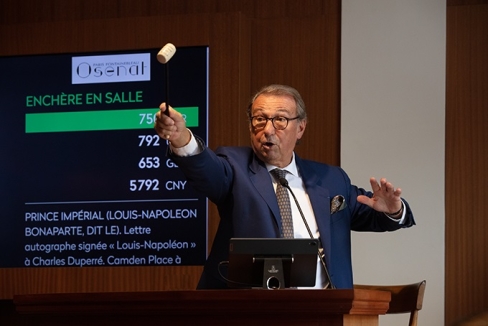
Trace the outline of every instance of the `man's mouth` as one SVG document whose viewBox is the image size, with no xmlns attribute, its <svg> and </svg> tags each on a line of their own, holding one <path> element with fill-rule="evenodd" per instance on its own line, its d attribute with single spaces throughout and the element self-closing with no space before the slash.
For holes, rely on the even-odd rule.
<svg viewBox="0 0 488 326">
<path fill-rule="evenodd" d="M 272 143 L 273 142 L 265 142 L 262 144 L 263 148 L 268 149 L 269 149 L 276 144 Z"/>
</svg>

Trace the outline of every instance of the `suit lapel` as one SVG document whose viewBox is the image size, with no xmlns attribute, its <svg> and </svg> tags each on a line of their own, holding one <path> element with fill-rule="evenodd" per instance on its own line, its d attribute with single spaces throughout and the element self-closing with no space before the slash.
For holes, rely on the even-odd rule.
<svg viewBox="0 0 488 326">
<path fill-rule="evenodd" d="M 330 203 L 330 195 L 329 190 L 326 185 L 322 184 L 323 178 L 320 177 L 319 172 L 313 169 L 312 167 L 295 155 L 295 160 L 303 181 L 313 209 L 317 225 L 320 233 L 320 237 L 325 254 L 327 266 L 330 266 L 331 248 L 331 226 Z M 320 172 L 325 174 L 326 170 Z"/>
<path fill-rule="evenodd" d="M 249 167 L 249 175 L 250 179 L 256 190 L 264 200 L 271 211 L 275 222 L 277 226 L 281 226 L 281 219 L 278 205 L 275 192 L 270 179 L 271 177 L 264 164 L 253 154 L 253 159 Z M 280 230 L 280 227 L 276 228 Z"/>
</svg>

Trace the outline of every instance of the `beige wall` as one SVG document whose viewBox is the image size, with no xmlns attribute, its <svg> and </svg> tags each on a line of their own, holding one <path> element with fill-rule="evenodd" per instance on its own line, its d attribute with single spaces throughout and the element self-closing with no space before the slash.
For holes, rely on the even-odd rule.
<svg viewBox="0 0 488 326">
<path fill-rule="evenodd" d="M 356 283 L 383 284 L 404 284 L 427 280 L 424 307 L 419 316 L 419 325 L 444 326 L 444 224 L 445 88 L 446 4 L 444 0 L 369 0 L 342 0 L 341 131 L 341 164 L 355 183 L 370 190 L 369 177 L 386 177 L 396 186 L 401 187 L 416 216 L 417 227 L 386 234 L 353 233 L 353 269 Z M 402 325 L 408 322 L 408 316 L 381 316 L 380 325 Z"/>
</svg>

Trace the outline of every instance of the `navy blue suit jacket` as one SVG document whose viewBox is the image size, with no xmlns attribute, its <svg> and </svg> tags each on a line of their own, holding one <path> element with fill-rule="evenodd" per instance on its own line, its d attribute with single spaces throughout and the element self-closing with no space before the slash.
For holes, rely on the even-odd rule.
<svg viewBox="0 0 488 326">
<path fill-rule="evenodd" d="M 264 163 L 258 159 L 251 147 L 221 147 L 214 152 L 207 148 L 201 153 L 194 156 L 180 157 L 170 154 L 171 159 L 177 164 L 184 173 L 190 185 L 206 196 L 217 205 L 220 217 L 220 222 L 211 251 L 205 265 L 198 287 L 202 289 L 215 289 L 227 287 L 219 272 L 219 263 L 228 260 L 229 239 L 234 237 L 241 238 L 280 238 L 281 220 L 277 200 L 270 176 Z M 304 160 L 295 155 L 296 163 L 304 183 L 314 212 L 332 281 L 337 288 L 352 288 L 353 284 L 351 257 L 351 230 L 360 231 L 391 231 L 415 224 L 412 213 L 407 202 L 406 222 L 402 225 L 390 219 L 385 215 L 357 202 L 356 197 L 362 193 L 371 197 L 371 193 L 352 185 L 348 176 L 341 168 L 308 160 Z M 344 209 L 331 215 L 330 210 L 331 199 L 338 194 L 344 196 L 347 204 Z"/>
</svg>

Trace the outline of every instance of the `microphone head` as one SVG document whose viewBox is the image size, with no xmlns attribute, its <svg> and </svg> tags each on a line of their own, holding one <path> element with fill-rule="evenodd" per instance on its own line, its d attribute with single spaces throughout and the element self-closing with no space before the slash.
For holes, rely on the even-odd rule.
<svg viewBox="0 0 488 326">
<path fill-rule="evenodd" d="M 157 58 L 160 63 L 165 64 L 170 60 L 175 53 L 176 51 L 176 47 L 171 43 L 167 43 L 159 52 L 157 55 Z"/>
</svg>

